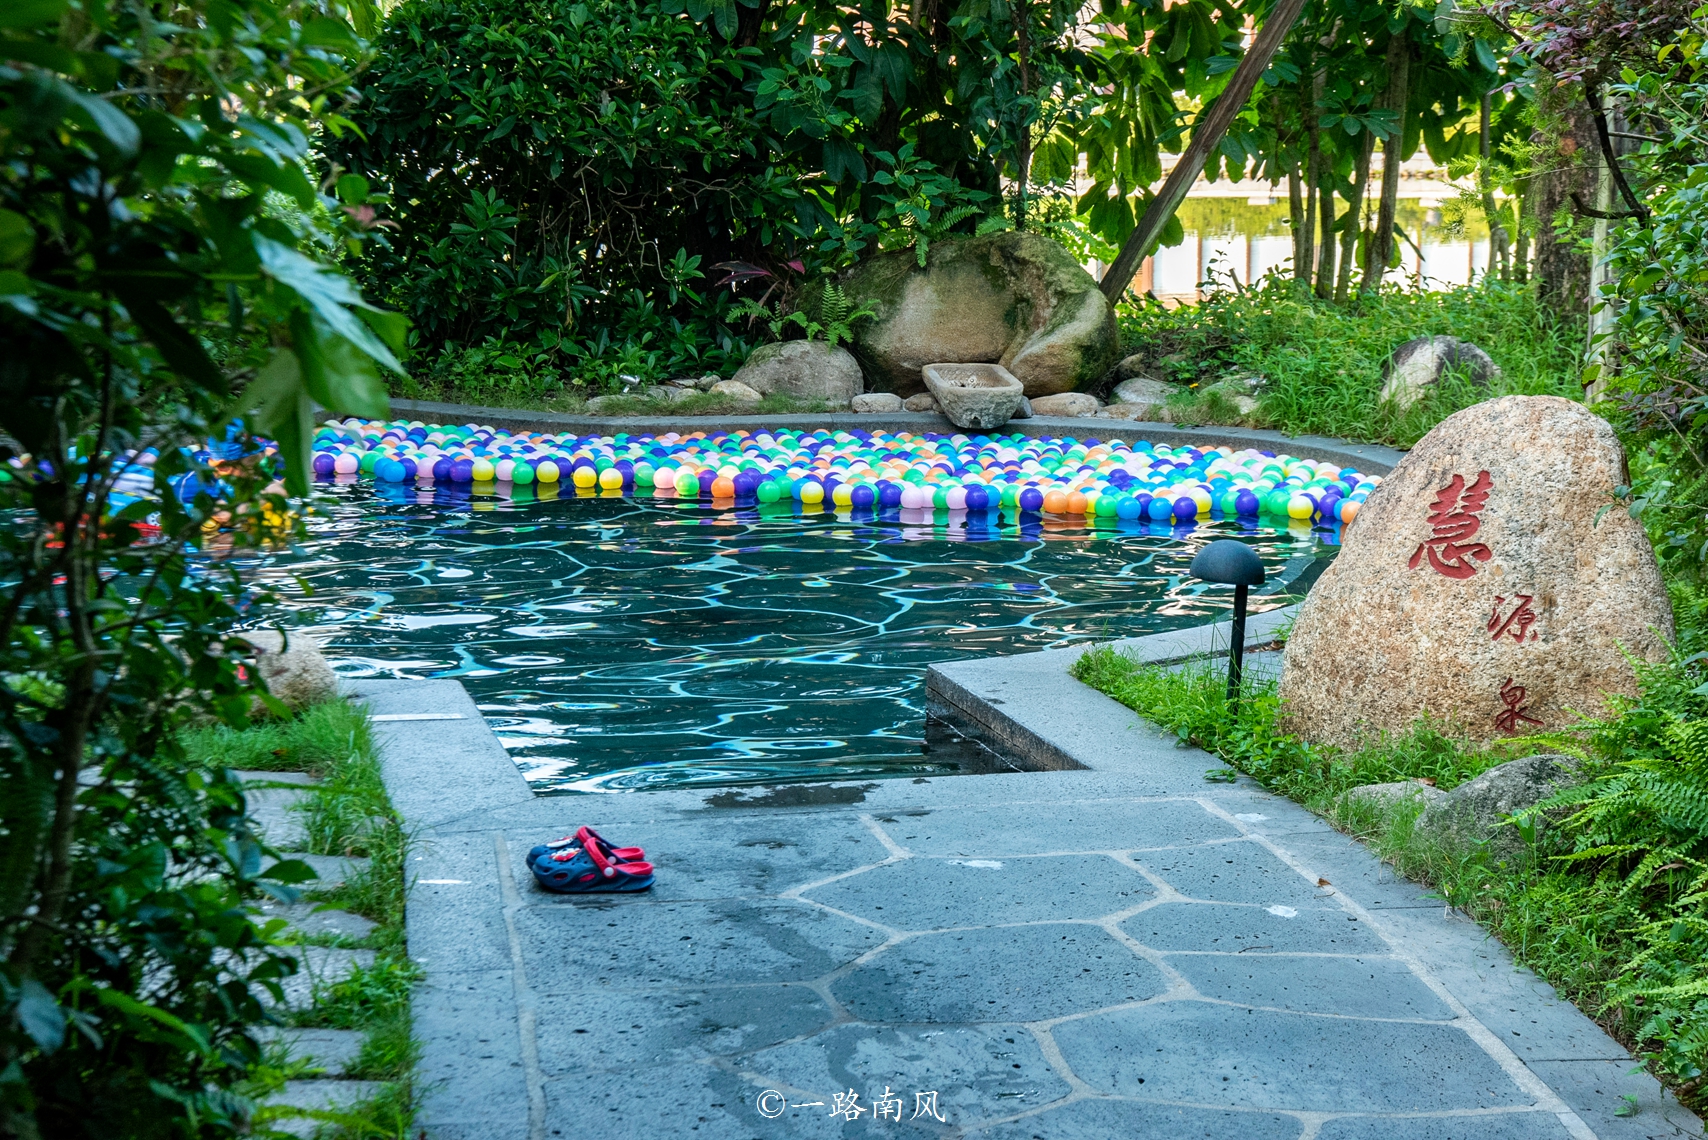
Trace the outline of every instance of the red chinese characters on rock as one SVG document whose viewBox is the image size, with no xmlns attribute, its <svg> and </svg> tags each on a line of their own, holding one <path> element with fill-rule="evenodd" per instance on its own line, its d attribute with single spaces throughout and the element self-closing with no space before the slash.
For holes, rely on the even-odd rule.
<svg viewBox="0 0 1708 1140">
<path fill-rule="evenodd" d="M 1496 596 L 1493 612 L 1487 624 L 1487 630 L 1493 635 L 1492 640 L 1498 642 L 1504 636 L 1509 636 L 1519 644 L 1538 639 L 1538 632 L 1531 629 L 1540 616 L 1530 607 L 1535 595 L 1517 594 L 1513 598 L 1518 604 L 1503 619 L 1502 608 L 1509 599 L 1502 596 Z"/>
<path fill-rule="evenodd" d="M 1514 684 L 1511 676 L 1502 683 L 1500 697 L 1505 708 L 1495 716 L 1496 727 L 1501 731 L 1510 735 L 1519 733 L 1519 722 L 1540 726 L 1544 722 L 1528 715 L 1526 706 L 1527 690 L 1524 686 Z"/>
<path fill-rule="evenodd" d="M 1493 483 L 1489 471 L 1483 469 L 1468 486 L 1463 475 L 1454 475 L 1449 484 L 1438 492 L 1427 520 L 1432 529 L 1432 536 L 1420 544 L 1408 563 L 1409 568 L 1417 569 L 1426 557 L 1430 566 L 1437 572 L 1452 579 L 1462 580 L 1474 576 L 1477 568 L 1473 561 L 1488 562 L 1493 554 L 1484 543 L 1470 541 L 1481 527 L 1480 513 L 1484 508 Z"/>
</svg>

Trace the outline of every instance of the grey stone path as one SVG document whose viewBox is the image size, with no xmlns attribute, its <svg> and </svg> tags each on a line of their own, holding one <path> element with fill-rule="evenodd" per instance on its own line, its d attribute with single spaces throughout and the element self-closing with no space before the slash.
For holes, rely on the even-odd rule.
<svg viewBox="0 0 1708 1140">
<path fill-rule="evenodd" d="M 1061 762 L 1080 770 L 751 789 L 535 799 L 455 682 L 361 682 L 373 710 L 394 718 L 377 725 L 393 802 L 422 836 L 409 909 L 410 951 L 428 971 L 415 1008 L 427 1093 L 421 1123 L 435 1140 L 916 1135 L 1002 1140 L 1197 1136 L 1289 1140 L 1533 1140 L 1699 1136 L 1702 1128 L 1599 1029 L 1465 921 L 1305 811 L 1248 783 L 1206 784 L 1214 759 L 1163 737 L 1122 707 L 1064 677 L 1066 657 L 1042 654 L 948 668 L 963 698 L 998 701 L 1026 732 L 1053 734 Z M 648 896 L 573 899 L 539 893 L 521 862 L 528 847 L 586 822 L 650 852 L 659 882 Z"/>
</svg>

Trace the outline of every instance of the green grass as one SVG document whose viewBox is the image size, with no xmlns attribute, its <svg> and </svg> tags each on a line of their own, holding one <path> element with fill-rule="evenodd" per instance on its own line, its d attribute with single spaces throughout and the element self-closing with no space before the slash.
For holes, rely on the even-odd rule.
<svg viewBox="0 0 1708 1140">
<path fill-rule="evenodd" d="M 1143 665 L 1104 646 L 1085 652 L 1072 671 L 1080 679 L 1365 841 L 1382 858 L 1482 924 L 1532 968 L 1650 1064 L 1687 1104 L 1703 1105 L 1708 1042 L 1708 799 L 1700 774 L 1708 769 L 1708 687 L 1702 683 L 1707 602 L 1692 589 L 1673 590 L 1681 634 L 1674 661 L 1640 669 L 1643 697 L 1574 733 L 1513 739 L 1488 747 L 1457 738 L 1451 726 L 1422 722 L 1347 751 L 1308 744 L 1280 729 L 1275 683 L 1248 684 L 1236 716 L 1226 706 L 1224 666 L 1203 661 L 1178 668 Z M 1413 828 L 1421 802 L 1380 804 L 1342 794 L 1358 785 L 1427 778 L 1446 791 L 1500 762 L 1543 751 L 1573 751 L 1585 759 L 1591 781 L 1548 811 L 1534 843 L 1503 856 L 1491 844 L 1451 845 Z M 1633 780 L 1646 780 L 1647 799 L 1628 793 Z"/>
<path fill-rule="evenodd" d="M 825 401 L 803 401 L 782 393 L 769 394 L 757 403 L 745 403 L 720 393 L 702 392 L 673 401 L 647 399 L 638 395 L 609 398 L 597 414 L 603 416 L 702 416 L 822 414 L 834 410 Z M 557 387 L 543 392 L 520 387 L 470 387 L 416 380 L 404 384 L 394 395 L 401 398 L 471 404 L 482 406 L 573 415 L 591 415 L 587 401 L 602 394 Z"/>
<path fill-rule="evenodd" d="M 336 700 L 310 707 L 289 718 L 260 720 L 239 731 L 219 725 L 192 730 L 183 741 L 190 757 L 202 765 L 273 771 L 304 771 L 320 780 L 300 806 L 310 854 L 366 856 L 370 863 L 336 888 L 316 890 L 308 883 L 305 897 L 364 916 L 378 925 L 362 944 L 376 952 L 374 964 L 334 983 L 316 986 L 313 1007 L 291 1017 L 296 1026 L 361 1030 L 364 1044 L 351 1076 L 387 1082 L 374 1101 L 323 1119 L 322 1130 L 330 1140 L 400 1140 L 410 1134 L 413 1071 L 419 1052 L 412 1032 L 409 997 L 421 971 L 407 956 L 405 916 L 409 838 L 386 793 L 365 707 Z M 293 1075 L 273 1061 L 269 1071 L 257 1077 L 262 1088 L 275 1088 Z M 317 943 L 346 945 L 348 940 L 316 938 Z"/>
<path fill-rule="evenodd" d="M 1118 313 L 1124 354 L 1141 355 L 1144 375 L 1204 390 L 1224 379 L 1255 374 L 1266 378 L 1258 413 L 1241 421 L 1282 430 L 1410 446 L 1445 416 L 1488 397 L 1507 394 L 1549 394 L 1581 399 L 1580 370 L 1581 328 L 1557 324 L 1527 288 L 1492 282 L 1438 292 L 1388 292 L 1341 307 L 1313 299 L 1295 299 L 1288 283 L 1271 281 L 1259 287 L 1217 294 L 1198 305 L 1168 309 L 1155 302 L 1122 306 Z M 1427 333 L 1453 335 L 1480 345 L 1504 371 L 1486 390 L 1452 378 L 1406 412 L 1378 402 L 1384 360 L 1402 342 Z M 1170 413 L 1195 423 L 1230 423 L 1242 419 L 1228 407 L 1188 402 Z"/>
</svg>

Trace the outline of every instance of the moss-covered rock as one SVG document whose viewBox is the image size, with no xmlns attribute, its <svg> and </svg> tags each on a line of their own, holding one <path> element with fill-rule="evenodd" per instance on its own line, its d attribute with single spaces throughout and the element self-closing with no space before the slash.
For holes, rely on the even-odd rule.
<svg viewBox="0 0 1708 1140">
<path fill-rule="evenodd" d="M 927 267 L 920 269 L 913 249 L 878 254 L 846 271 L 838 281 L 850 298 L 872 305 L 878 316 L 856 327 L 854 348 L 870 387 L 905 395 L 923 391 L 922 366 L 933 363 L 998 363 L 1020 379 L 1028 397 L 1068 391 L 1105 376 L 1117 357 L 1117 332 L 1113 312 L 1092 277 L 1058 243 L 1037 234 L 1006 232 L 986 236 L 943 240 L 931 245 Z"/>
</svg>

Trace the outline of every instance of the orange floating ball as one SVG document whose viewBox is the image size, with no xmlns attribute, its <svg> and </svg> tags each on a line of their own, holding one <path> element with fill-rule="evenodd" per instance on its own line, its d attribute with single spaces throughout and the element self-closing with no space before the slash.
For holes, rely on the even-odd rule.
<svg viewBox="0 0 1708 1140">
<path fill-rule="evenodd" d="M 712 482 L 712 494 L 714 498 L 733 498 L 735 494 L 733 479 L 728 477 L 719 477 Z"/>
<path fill-rule="evenodd" d="M 1045 495 L 1043 505 L 1044 511 L 1051 514 L 1062 514 L 1067 512 L 1069 496 L 1058 490 L 1049 492 Z"/>
<path fill-rule="evenodd" d="M 1078 515 L 1085 513 L 1086 505 L 1086 496 L 1075 490 L 1066 496 L 1065 507 L 1066 513 Z"/>
</svg>

